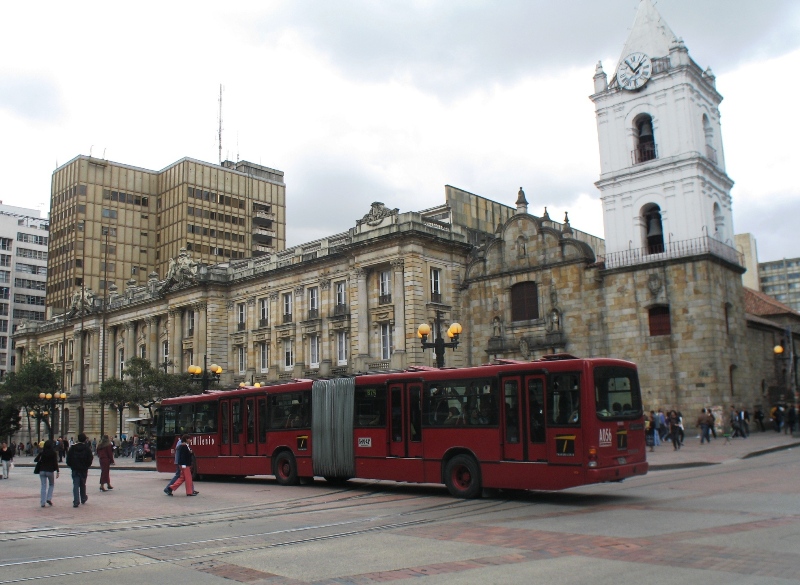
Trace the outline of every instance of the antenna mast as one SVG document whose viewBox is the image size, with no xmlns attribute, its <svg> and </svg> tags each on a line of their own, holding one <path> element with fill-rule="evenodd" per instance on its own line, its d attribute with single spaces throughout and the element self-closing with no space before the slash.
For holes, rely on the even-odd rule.
<svg viewBox="0 0 800 585">
<path fill-rule="evenodd" d="M 222 160 L 222 95 L 223 87 L 220 83 L 219 101 L 218 130 L 218 151 L 219 163 L 221 166 Z"/>
</svg>

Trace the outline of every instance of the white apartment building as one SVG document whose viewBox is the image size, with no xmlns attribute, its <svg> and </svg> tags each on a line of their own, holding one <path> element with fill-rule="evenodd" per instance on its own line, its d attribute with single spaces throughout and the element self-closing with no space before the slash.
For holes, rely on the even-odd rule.
<svg viewBox="0 0 800 585">
<path fill-rule="evenodd" d="M 7 205 L 0 204 L 0 380 L 9 371 L 13 371 L 15 363 L 11 335 L 22 320 L 45 321 L 45 298 L 49 233 L 49 220 L 41 218 L 38 210 Z"/>
</svg>

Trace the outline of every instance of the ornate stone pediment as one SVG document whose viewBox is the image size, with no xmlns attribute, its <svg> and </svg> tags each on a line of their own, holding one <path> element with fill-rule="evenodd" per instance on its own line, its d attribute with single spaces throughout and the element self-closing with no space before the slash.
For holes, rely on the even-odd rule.
<svg viewBox="0 0 800 585">
<path fill-rule="evenodd" d="M 80 315 L 86 315 L 97 311 L 100 300 L 91 289 L 82 287 L 73 294 L 70 307 L 66 315 L 67 319 Z"/>
<path fill-rule="evenodd" d="M 372 228 L 377 227 L 383 223 L 386 218 L 391 218 L 397 216 L 399 212 L 399 209 L 389 209 L 381 202 L 372 202 L 370 212 L 365 215 L 361 220 L 357 220 L 357 227 L 362 227 L 367 226 Z"/>
<path fill-rule="evenodd" d="M 192 260 L 188 254 L 186 248 L 181 248 L 177 258 L 171 258 L 169 262 L 169 268 L 164 283 L 158 292 L 162 294 L 172 289 L 196 283 L 196 276 L 198 268 L 198 263 Z"/>
</svg>

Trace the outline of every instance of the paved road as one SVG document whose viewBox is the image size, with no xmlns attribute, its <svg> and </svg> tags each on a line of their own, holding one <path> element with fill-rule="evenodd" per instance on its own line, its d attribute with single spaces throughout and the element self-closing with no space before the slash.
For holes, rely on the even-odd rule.
<svg viewBox="0 0 800 585">
<path fill-rule="evenodd" d="M 163 583 L 366 584 L 424 578 L 425 584 L 522 583 L 617 585 L 724 581 L 726 585 L 800 583 L 800 462 L 797 447 L 746 459 L 729 458 L 719 465 L 662 470 L 619 484 L 591 486 L 555 493 L 502 493 L 498 497 L 469 501 L 451 499 L 443 487 L 355 481 L 343 488 L 331 488 L 324 482 L 293 488 L 280 487 L 269 477 L 235 482 L 200 482 L 198 498 L 166 497 L 161 491 L 169 477 L 162 474 L 112 470 L 113 492 L 100 493 L 96 488 L 99 471 L 90 472 L 90 502 L 73 510 L 67 473 L 57 484 L 53 508 L 38 506 L 38 477 L 19 466 L 9 480 L 0 482 L 0 584 L 34 581 L 63 584 L 110 583 Z M 706 449 L 722 450 L 723 444 L 713 444 Z"/>
</svg>

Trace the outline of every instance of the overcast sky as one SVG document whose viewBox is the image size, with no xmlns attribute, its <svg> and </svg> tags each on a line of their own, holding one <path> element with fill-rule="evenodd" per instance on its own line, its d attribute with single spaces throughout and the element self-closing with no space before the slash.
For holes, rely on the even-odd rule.
<svg viewBox="0 0 800 585">
<path fill-rule="evenodd" d="M 541 215 L 545 205 L 555 219 L 568 210 L 573 227 L 603 236 L 602 214 L 595 183 L 600 171 L 592 92 L 595 63 L 600 59 L 611 77 L 631 26 L 639 0 L 344 1 L 174 2 L 4 2 L 0 10 L 0 195 L 5 204 L 48 209 L 52 170 L 81 153 L 158 171 L 184 156 L 217 163 L 218 84 L 223 84 L 223 158 L 250 160 L 286 172 L 289 247 L 349 229 L 377 200 L 406 212 L 442 204 L 446 183 L 513 206 L 520 185 L 526 190 L 531 214 Z M 713 68 L 723 100 L 721 107 L 727 172 L 736 183 L 732 193 L 735 232 L 755 234 L 761 261 L 800 256 L 800 191 L 797 180 L 799 117 L 795 111 L 800 63 L 800 3 L 795 0 L 659 0 L 656 7 L 699 65 Z"/>
</svg>

